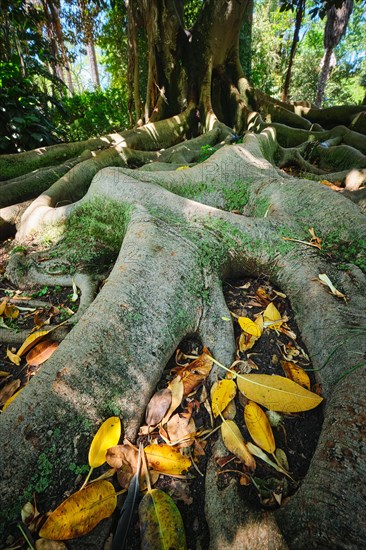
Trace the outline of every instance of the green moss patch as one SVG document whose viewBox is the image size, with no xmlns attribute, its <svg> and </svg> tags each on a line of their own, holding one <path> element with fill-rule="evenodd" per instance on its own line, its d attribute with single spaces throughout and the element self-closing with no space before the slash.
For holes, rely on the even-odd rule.
<svg viewBox="0 0 366 550">
<path fill-rule="evenodd" d="M 64 258 L 73 268 L 92 267 L 94 271 L 100 272 L 111 266 L 116 260 L 128 225 L 131 213 L 131 207 L 117 201 L 96 198 L 76 209 L 67 220 L 64 229 L 64 236 L 49 255 Z"/>
</svg>

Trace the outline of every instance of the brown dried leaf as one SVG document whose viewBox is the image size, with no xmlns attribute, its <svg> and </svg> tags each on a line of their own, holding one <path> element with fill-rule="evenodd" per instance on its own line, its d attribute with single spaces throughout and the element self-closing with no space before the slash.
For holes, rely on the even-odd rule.
<svg viewBox="0 0 366 550">
<path fill-rule="evenodd" d="M 213 363 L 208 356 L 210 354 L 207 348 L 204 348 L 203 353 L 192 362 L 186 367 L 179 369 L 179 373 L 182 379 L 184 386 L 184 395 L 189 395 L 202 381 L 206 379 L 212 368 Z"/>
<path fill-rule="evenodd" d="M 186 416 L 176 413 L 178 414 L 173 415 L 166 425 L 166 429 L 169 437 L 170 443 L 181 441 L 181 443 L 177 444 L 177 448 L 183 448 L 191 446 L 194 440 L 196 432 L 196 428 L 194 420 L 190 416 Z"/>
<path fill-rule="evenodd" d="M 184 385 L 182 380 L 180 376 L 178 375 L 169 383 L 168 388 L 171 393 L 171 403 L 168 410 L 165 415 L 161 422 L 163 425 L 167 422 L 173 413 L 180 405 L 182 401 L 184 393 Z"/>
<path fill-rule="evenodd" d="M 166 414 L 170 407 L 172 402 L 172 391 L 168 388 L 164 388 L 153 395 L 148 404 L 146 410 L 145 416 L 146 422 L 148 426 L 155 426 L 160 423 Z"/>
<path fill-rule="evenodd" d="M 28 364 L 32 366 L 36 366 L 40 365 L 49 359 L 56 350 L 58 346 L 58 343 L 50 340 L 45 340 L 36 345 L 32 350 L 30 350 L 26 356 L 26 360 Z"/>
<path fill-rule="evenodd" d="M 4 386 L 0 391 L 0 405 L 4 405 L 13 395 L 18 389 L 21 385 L 21 381 L 18 379 L 14 380 L 13 380 Z"/>
</svg>

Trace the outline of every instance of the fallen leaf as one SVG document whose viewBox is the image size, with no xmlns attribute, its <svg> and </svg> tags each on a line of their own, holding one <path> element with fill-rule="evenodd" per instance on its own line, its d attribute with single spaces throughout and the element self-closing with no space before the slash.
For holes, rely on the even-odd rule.
<svg viewBox="0 0 366 550">
<path fill-rule="evenodd" d="M 8 401 L 11 397 L 21 385 L 21 381 L 18 379 L 11 381 L 2 388 L 1 387 L 0 394 L 0 405 L 1 405 Z"/>
<path fill-rule="evenodd" d="M 3 299 L 0 304 L 0 316 L 2 316 L 3 315 L 7 304 L 7 300 L 5 299 Z"/>
<path fill-rule="evenodd" d="M 187 457 L 182 455 L 179 450 L 166 444 L 147 445 L 144 450 L 149 466 L 155 470 L 162 473 L 173 475 L 181 474 L 187 471 L 191 466 L 191 460 Z"/>
<path fill-rule="evenodd" d="M 243 462 L 250 471 L 254 471 L 256 466 L 255 460 L 250 452 L 240 431 L 238 427 L 234 421 L 230 420 L 224 420 L 221 425 L 221 433 L 224 444 L 227 449 Z"/>
<path fill-rule="evenodd" d="M 203 353 L 187 366 L 182 368 L 179 372 L 183 382 L 184 388 L 184 395 L 189 395 L 202 381 L 206 379 L 210 372 L 212 368 L 213 363 L 210 358 L 210 354 L 207 348 L 204 348 Z"/>
<path fill-rule="evenodd" d="M 153 395 L 148 404 L 146 408 L 145 418 L 148 426 L 155 426 L 160 423 L 166 414 L 172 402 L 172 391 L 168 388 L 164 388 Z"/>
<path fill-rule="evenodd" d="M 283 321 L 280 313 L 272 301 L 266 308 L 263 313 L 264 325 L 264 326 L 275 330 L 279 328 L 281 325 Z"/>
<path fill-rule="evenodd" d="M 51 328 L 47 330 L 39 331 L 33 333 L 28 336 L 19 349 L 17 353 L 17 355 L 21 356 L 23 355 L 28 351 L 40 340 L 46 335 L 50 332 Z"/>
<path fill-rule="evenodd" d="M 276 446 L 274 437 L 270 423 L 265 413 L 258 404 L 252 401 L 249 401 L 244 408 L 244 417 L 247 428 L 251 437 L 257 445 L 270 454 L 274 453 Z"/>
<path fill-rule="evenodd" d="M 119 519 L 116 527 L 111 550 L 125 550 L 126 541 L 130 527 L 132 518 L 134 514 L 138 501 L 138 497 L 140 489 L 139 481 L 139 477 L 141 465 L 141 451 L 143 452 L 142 444 L 140 443 L 138 454 L 138 457 L 136 469 L 136 473 L 131 480 L 126 498 L 122 507 Z"/>
<path fill-rule="evenodd" d="M 239 389 L 247 398 L 272 410 L 286 413 L 307 411 L 314 408 L 320 404 L 323 398 L 297 384 L 291 380 L 277 375 L 255 374 L 238 375 L 237 382 Z"/>
<path fill-rule="evenodd" d="M 49 359 L 56 350 L 58 346 L 58 343 L 50 340 L 45 340 L 36 345 L 36 346 L 27 353 L 26 358 L 27 363 L 32 366 L 36 366 L 40 365 Z"/>
<path fill-rule="evenodd" d="M 3 318 L 4 317 L 0 317 L 0 328 L 11 330 L 11 328 L 7 326 Z"/>
<path fill-rule="evenodd" d="M 286 453 L 281 448 L 277 448 L 275 452 L 276 459 L 279 464 L 287 471 L 289 471 L 289 465 Z"/>
<path fill-rule="evenodd" d="M 233 399 L 222 412 L 223 417 L 228 420 L 234 420 L 236 415 L 236 409 L 235 400 Z"/>
<path fill-rule="evenodd" d="M 6 371 L 0 371 L 0 378 L 5 378 L 10 375 L 10 373 Z"/>
<path fill-rule="evenodd" d="M 249 318 L 245 317 L 239 317 L 238 320 L 240 326 L 242 330 L 246 333 L 256 337 L 257 339 L 261 336 L 261 332 L 260 328 L 257 323 L 256 323 Z"/>
<path fill-rule="evenodd" d="M 24 387 L 15 392 L 9 399 L 8 398 L 4 404 L 2 411 L 6 410 L 7 407 L 17 398 L 21 391 L 22 392 L 24 388 Z"/>
<path fill-rule="evenodd" d="M 109 448 L 117 445 L 121 435 L 121 423 L 119 417 L 110 417 L 101 425 L 93 439 L 89 451 L 88 460 L 91 468 L 95 468 L 101 466 L 106 460 L 106 453 Z"/>
<path fill-rule="evenodd" d="M 170 549 L 179 550 L 187 550 L 186 541 L 183 523 L 179 510 L 171 497 L 164 492 L 158 489 L 151 489 L 143 498 L 139 506 L 139 520 L 141 536 L 141 546 L 142 550 L 166 550 Z"/>
<path fill-rule="evenodd" d="M 281 472 L 282 473 L 291 479 L 292 479 L 288 472 L 279 465 L 272 461 L 265 453 L 261 448 L 249 442 L 248 441 L 247 446 L 249 450 L 253 455 L 262 460 L 277 471 Z"/>
<path fill-rule="evenodd" d="M 280 361 L 282 367 L 287 377 L 295 382 L 300 385 L 310 390 L 310 380 L 308 375 L 302 368 L 298 366 L 294 363 L 289 361 Z"/>
<path fill-rule="evenodd" d="M 313 246 L 315 246 L 320 249 L 322 248 L 322 239 L 316 236 L 315 234 L 314 227 L 313 229 L 312 227 L 308 229 L 311 236 L 311 241 L 310 241 Z"/>
<path fill-rule="evenodd" d="M 15 319 L 19 317 L 20 312 L 19 310 L 15 305 L 7 303 L 6 304 L 3 314 L 6 318 Z"/>
<path fill-rule="evenodd" d="M 14 354 L 8 347 L 7 349 L 6 356 L 12 363 L 18 366 L 20 365 L 21 361 L 21 357 L 18 356 L 20 355 Z"/>
<path fill-rule="evenodd" d="M 234 398 L 236 394 L 237 388 L 235 381 L 227 379 L 223 379 L 218 382 L 214 383 L 211 389 L 211 393 L 212 411 L 215 418 L 223 411 Z"/>
<path fill-rule="evenodd" d="M 82 536 L 88 533 L 103 519 L 108 517 L 114 512 L 117 502 L 116 492 L 112 484 L 107 481 L 95 481 L 81 490 L 73 494 L 49 515 L 45 523 L 39 533 L 41 537 L 52 540 L 67 540 Z"/>
<path fill-rule="evenodd" d="M 335 287 L 329 278 L 326 274 L 319 274 L 318 276 L 320 280 L 321 283 L 326 286 L 330 289 L 332 294 L 337 297 L 346 300 L 346 296 L 335 288 Z"/>
<path fill-rule="evenodd" d="M 171 417 L 166 426 L 166 430 L 171 444 L 177 443 L 178 447 L 181 448 L 189 447 L 194 440 L 196 432 L 196 428 L 195 423 L 191 415 L 185 415 L 177 413 Z"/>
<path fill-rule="evenodd" d="M 168 388 L 171 394 L 171 402 L 167 412 L 161 422 L 163 425 L 167 422 L 173 413 L 180 405 L 182 401 L 184 394 L 184 384 L 180 376 L 178 375 L 168 384 Z"/>
<path fill-rule="evenodd" d="M 76 302 L 78 299 L 79 298 L 77 286 L 76 285 L 74 279 L 72 279 L 72 283 L 73 293 L 70 299 L 71 302 Z"/>
</svg>

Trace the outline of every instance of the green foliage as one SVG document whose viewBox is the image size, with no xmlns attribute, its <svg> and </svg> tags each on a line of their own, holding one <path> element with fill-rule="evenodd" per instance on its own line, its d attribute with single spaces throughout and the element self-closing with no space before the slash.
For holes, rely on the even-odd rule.
<svg viewBox="0 0 366 550">
<path fill-rule="evenodd" d="M 100 90 L 92 92 L 86 91 L 82 94 L 64 99 L 64 107 L 67 114 L 62 116 L 58 115 L 54 117 L 54 123 L 59 134 L 66 141 L 73 141 L 82 140 L 108 133 L 118 132 L 124 130 L 128 125 L 127 101 L 126 92 L 120 88 L 111 88 L 104 91 Z M 69 123 L 65 124 L 65 118 Z"/>
<path fill-rule="evenodd" d="M 287 68 L 295 21 L 295 11 L 280 12 L 279 5 L 269 0 L 257 0 L 254 13 L 252 78 L 253 84 L 267 93 L 280 99 Z M 328 80 L 324 103 L 325 107 L 337 104 L 349 104 L 361 102 L 365 94 L 366 74 L 364 31 L 365 20 L 364 2 L 357 2 L 355 6 L 348 27 L 347 33 L 335 50 L 337 63 Z M 325 21 L 314 19 L 306 12 L 295 56 L 289 93 L 291 100 L 307 100 L 312 102 L 315 100 L 321 62 L 324 52 L 323 38 Z M 315 4 L 311 0 L 306 6 L 310 12 Z M 292 1 L 285 4 L 296 4 L 296 0 Z M 323 3 L 318 1 L 319 6 Z"/>
<path fill-rule="evenodd" d="M 211 155 L 215 153 L 217 149 L 214 147 L 208 144 L 201 146 L 201 150 L 199 156 L 198 162 L 202 162 L 208 159 Z"/>
<path fill-rule="evenodd" d="M 58 99 L 62 96 L 64 89 L 62 82 L 50 74 L 46 67 L 52 62 L 49 44 L 42 32 L 43 13 L 31 3 L 26 3 L 19 0 L 11 2 L 6 1 L 1 3 L 0 18 L 0 153 L 12 153 L 52 144 L 59 141 L 50 122 L 52 113 L 56 109 L 62 109 Z M 48 92 L 52 87 L 52 95 Z"/>
<path fill-rule="evenodd" d="M 128 50 L 127 27 L 127 8 L 125 0 L 115 0 L 112 2 L 100 35 L 98 38 L 98 44 L 102 49 L 104 53 L 103 61 L 107 70 L 111 77 L 111 88 L 117 88 L 124 89 L 127 96 L 127 70 Z"/>
<path fill-rule="evenodd" d="M 366 274 L 366 242 L 364 239 L 349 241 L 342 240 L 339 236 L 339 231 L 335 231 L 328 234 L 324 240 L 324 244 L 322 252 L 339 262 L 344 262 L 351 263 L 357 266 Z"/>
</svg>

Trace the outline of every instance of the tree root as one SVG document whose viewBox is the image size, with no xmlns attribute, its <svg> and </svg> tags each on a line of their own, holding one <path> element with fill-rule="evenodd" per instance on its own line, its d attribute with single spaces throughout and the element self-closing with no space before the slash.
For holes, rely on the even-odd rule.
<svg viewBox="0 0 366 550">
<path fill-rule="evenodd" d="M 199 334 L 218 360 L 229 364 L 233 348 L 232 326 L 220 317 L 228 315 L 220 286 L 225 277 L 266 274 L 289 296 L 299 326 L 326 396 L 325 424 L 311 468 L 298 493 L 279 511 L 278 521 L 290 548 L 338 548 L 340 539 L 346 541 L 344 548 L 360 548 L 366 536 L 365 467 L 361 445 L 363 434 L 361 386 L 356 368 L 365 349 L 362 311 L 366 309 L 365 277 L 359 268 L 349 265 L 345 272 L 330 264 L 312 248 L 283 240 L 283 235 L 304 239 L 304 226 L 314 227 L 323 239 L 342 221 L 338 231 L 340 240 L 359 242 L 366 238 L 365 218 L 357 206 L 323 186 L 301 179 L 283 177 L 272 164 L 278 148 L 273 131 L 267 130 L 259 135 L 246 134 L 242 144 L 222 147 L 204 163 L 189 169 L 175 172 L 132 171 L 125 168 L 104 168 L 93 180 L 79 205 L 96 197 L 118 200 L 132 211 L 120 253 L 111 274 L 95 300 L 44 367 L 0 417 L 0 433 L 3 442 L 1 487 L 1 515 L 18 513 L 17 498 L 29 484 L 29 471 L 37 471 L 37 461 L 41 452 L 54 461 L 59 475 L 51 478 L 48 493 L 62 493 L 62 480 L 70 462 L 84 464 L 92 430 L 107 416 L 120 411 L 127 437 L 134 441 L 147 403 L 167 362 L 181 340 L 188 334 Z M 287 548 L 274 524 L 273 515 L 249 511 L 244 518 L 234 483 L 223 492 L 218 490 L 214 462 L 210 461 L 206 486 L 206 512 L 211 532 L 211 548 L 255 548 L 255 539 L 271 549 L 272 539 L 277 548 Z M 327 273 L 337 288 L 346 294 L 348 302 L 336 298 L 317 282 L 319 273 Z M 47 216 L 42 221 L 54 222 L 61 210 L 66 216 L 75 206 L 63 210 L 47 205 Z M 245 195 L 240 207 L 249 217 L 229 213 L 233 200 Z M 358 512 L 350 524 L 349 512 L 356 500 Z M 342 496 L 342 508 L 337 504 L 334 494 Z M 56 438 L 55 429 L 67 426 Z M 81 550 L 88 545 L 81 540 L 77 547 Z M 227 519 L 227 510 L 236 507 Z M 185 197 L 175 195 L 184 189 Z M 338 382 L 353 367 L 354 371 Z M 355 497 L 354 486 L 360 489 Z"/>
</svg>

